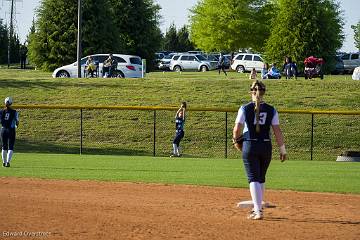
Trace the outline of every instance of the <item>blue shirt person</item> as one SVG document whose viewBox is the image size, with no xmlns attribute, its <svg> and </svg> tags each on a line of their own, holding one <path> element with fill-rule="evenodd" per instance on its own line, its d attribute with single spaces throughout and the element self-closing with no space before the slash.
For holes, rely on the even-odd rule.
<svg viewBox="0 0 360 240">
<path fill-rule="evenodd" d="M 268 77 L 268 79 L 279 79 L 281 78 L 281 74 L 279 69 L 278 69 L 274 63 L 273 63 L 270 68 L 267 75 Z"/>
</svg>

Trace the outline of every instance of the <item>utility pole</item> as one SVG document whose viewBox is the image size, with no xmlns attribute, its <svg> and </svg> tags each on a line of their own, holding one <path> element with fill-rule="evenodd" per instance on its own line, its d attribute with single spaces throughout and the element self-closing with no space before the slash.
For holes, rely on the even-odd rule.
<svg viewBox="0 0 360 240">
<path fill-rule="evenodd" d="M 14 8 L 15 0 L 11 0 L 10 15 L 10 27 L 9 31 L 8 46 L 8 68 L 10 68 L 10 53 L 11 45 L 10 47 L 12 40 L 11 42 L 13 35 L 13 31 L 14 27 L 13 29 L 14 12 Z"/>
<path fill-rule="evenodd" d="M 78 27 L 77 44 L 77 58 L 78 74 L 78 78 L 81 78 L 81 51 L 82 53 L 81 46 L 81 34 L 82 16 L 82 10 L 81 12 L 82 5 L 82 1 L 80 0 L 78 0 Z"/>
</svg>

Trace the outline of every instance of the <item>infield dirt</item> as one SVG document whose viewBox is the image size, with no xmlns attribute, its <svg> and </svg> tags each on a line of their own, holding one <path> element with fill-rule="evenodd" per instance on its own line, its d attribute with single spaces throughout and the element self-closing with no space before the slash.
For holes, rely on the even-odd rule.
<svg viewBox="0 0 360 240">
<path fill-rule="evenodd" d="M 266 190 L 266 200 L 274 204 L 276 208 L 266 208 L 264 220 L 258 221 L 246 220 L 249 209 L 236 208 L 237 202 L 250 199 L 248 189 L 178 185 L 87 181 L 50 180 L 1 177 L 0 182 L 0 239 L 65 239 L 69 240 L 86 239 L 94 240 L 103 239 L 190 239 L 222 239 L 226 240 L 237 239 L 312 239 L 345 239 L 350 240 L 360 239 L 360 195 L 297 192 Z"/>
</svg>

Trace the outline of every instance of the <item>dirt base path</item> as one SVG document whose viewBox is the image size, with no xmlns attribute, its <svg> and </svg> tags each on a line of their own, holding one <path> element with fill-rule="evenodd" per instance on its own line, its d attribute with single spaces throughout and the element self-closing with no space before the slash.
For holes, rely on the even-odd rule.
<svg viewBox="0 0 360 240">
<path fill-rule="evenodd" d="M 19 178 L 0 178 L 0 239 L 66 239 L 70 240 L 85 239 L 91 240 L 108 239 L 187 239 L 222 239 L 226 240 L 237 239 L 287 239 L 324 239 L 329 240 L 342 239 L 351 240 L 360 239 L 360 195 L 327 194 L 321 193 L 307 193 L 288 191 L 277 191 L 267 190 L 266 199 L 277 207 L 265 209 L 265 220 L 257 221 L 246 220 L 248 209 L 240 209 L 236 207 L 237 202 L 244 200 L 249 200 L 249 194 L 247 189 L 174 185 L 125 183 L 86 181 L 46 180 Z"/>
</svg>

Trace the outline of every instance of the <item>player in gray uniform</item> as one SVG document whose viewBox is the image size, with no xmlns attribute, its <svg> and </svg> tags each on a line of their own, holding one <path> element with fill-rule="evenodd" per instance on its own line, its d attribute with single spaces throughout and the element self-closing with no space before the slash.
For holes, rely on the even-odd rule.
<svg viewBox="0 0 360 240">
<path fill-rule="evenodd" d="M 16 129 L 19 123 L 19 119 L 18 112 L 15 110 L 11 108 L 12 102 L 13 102 L 11 97 L 7 97 L 6 99 L 5 97 L 5 107 L 0 113 L 1 122 L 2 128 L 1 127 L 2 149 L 2 155 L 3 167 L 10 167 L 10 162 L 12 158 L 13 154 L 15 140 L 16 134 Z"/>
<path fill-rule="evenodd" d="M 263 97 L 265 93 L 265 85 L 260 81 L 257 80 L 252 84 L 250 89 L 252 98 L 252 102 L 249 103 L 240 107 L 235 123 L 233 131 L 233 141 L 236 148 L 242 152 L 243 161 L 249 184 L 250 192 L 254 207 L 252 212 L 248 217 L 248 219 L 257 220 L 263 219 L 262 204 L 265 188 L 265 176 L 272 157 L 272 148 L 270 130 L 272 127 L 280 152 L 280 159 L 282 162 L 286 160 L 286 153 L 283 135 L 279 125 L 278 113 L 274 107 L 264 102 Z M 242 133 L 244 141 L 242 145 L 237 144 L 236 140 L 241 136 Z"/>
</svg>

